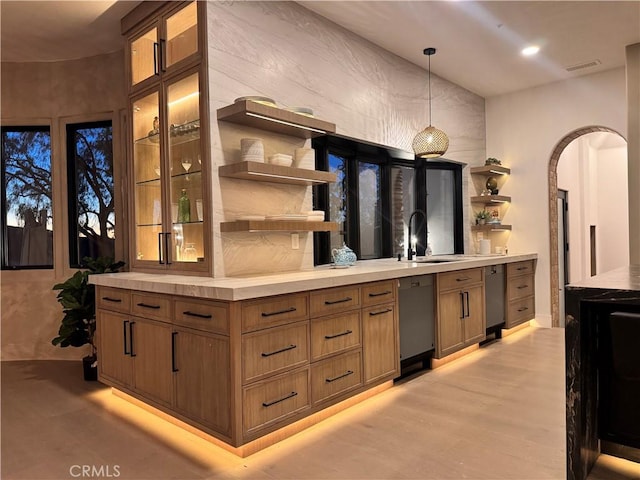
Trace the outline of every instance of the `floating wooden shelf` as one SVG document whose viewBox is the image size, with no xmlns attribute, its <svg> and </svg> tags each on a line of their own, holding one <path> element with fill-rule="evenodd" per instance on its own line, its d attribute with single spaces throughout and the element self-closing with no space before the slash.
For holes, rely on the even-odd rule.
<svg viewBox="0 0 640 480">
<path fill-rule="evenodd" d="M 241 220 L 230 222 L 222 222 L 220 225 L 220 232 L 238 232 L 261 231 L 338 231 L 338 224 L 335 222 L 313 221 L 284 221 L 266 220 L 262 221 L 246 220 Z"/>
<path fill-rule="evenodd" d="M 485 232 L 490 231 L 508 231 L 512 230 L 512 226 L 503 224 L 486 224 L 484 225 L 472 225 L 471 228 L 472 231 L 481 231 Z"/>
<path fill-rule="evenodd" d="M 471 197 L 471 203 L 481 204 L 488 205 L 499 203 L 511 202 L 511 196 L 495 195 L 486 195 L 484 196 L 475 196 Z"/>
<path fill-rule="evenodd" d="M 246 100 L 226 106 L 217 110 L 217 117 L 219 121 L 225 121 L 270 131 L 281 134 L 303 138 L 310 138 L 328 133 L 335 133 L 336 129 L 335 124 L 289 111 Z"/>
<path fill-rule="evenodd" d="M 510 175 L 510 169 L 506 167 L 498 165 L 486 165 L 481 167 L 471 167 L 470 174 L 488 175 L 486 176 L 495 175 Z"/>
<path fill-rule="evenodd" d="M 249 180 L 302 185 L 306 186 L 310 185 L 336 182 L 336 174 L 328 172 L 282 166 L 257 162 L 244 161 L 242 162 L 225 165 L 219 167 L 219 176 Z"/>
</svg>

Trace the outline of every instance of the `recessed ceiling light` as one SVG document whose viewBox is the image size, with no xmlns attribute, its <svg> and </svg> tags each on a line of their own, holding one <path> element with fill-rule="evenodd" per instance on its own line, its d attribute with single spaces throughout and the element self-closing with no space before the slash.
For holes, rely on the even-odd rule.
<svg viewBox="0 0 640 480">
<path fill-rule="evenodd" d="M 525 56 L 530 56 L 534 55 L 538 53 L 540 49 L 541 48 L 535 45 L 532 45 L 525 48 L 521 51 L 521 54 Z"/>
</svg>

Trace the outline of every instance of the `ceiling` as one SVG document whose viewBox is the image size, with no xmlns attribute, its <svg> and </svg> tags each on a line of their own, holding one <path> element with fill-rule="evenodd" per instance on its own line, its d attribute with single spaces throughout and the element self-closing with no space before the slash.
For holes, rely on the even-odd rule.
<svg viewBox="0 0 640 480">
<path fill-rule="evenodd" d="M 421 53 L 425 47 L 437 47 L 437 54 L 432 57 L 431 68 L 433 73 L 484 97 L 520 90 L 564 79 L 623 66 L 625 55 L 624 46 L 640 42 L 640 0 L 618 1 L 416 1 L 299 1 L 301 5 L 423 68 L 427 68 L 427 58 Z M 61 1 L 2 1 L 1 6 L 0 50 L 2 61 L 52 61 L 77 58 L 111 52 L 124 47 L 120 34 L 120 19 L 140 2 L 123 0 Z M 526 58 L 520 55 L 520 49 L 531 43 L 536 43 L 542 48 L 538 56 Z M 568 72 L 566 68 L 595 61 L 596 65 Z"/>
</svg>

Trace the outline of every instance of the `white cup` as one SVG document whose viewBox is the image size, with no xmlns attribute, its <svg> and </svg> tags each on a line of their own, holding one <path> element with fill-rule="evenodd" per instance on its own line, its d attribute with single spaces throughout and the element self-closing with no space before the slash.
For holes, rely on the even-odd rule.
<svg viewBox="0 0 640 480">
<path fill-rule="evenodd" d="M 488 239 L 483 239 L 479 241 L 479 253 L 482 255 L 486 255 L 490 254 L 491 250 L 491 241 Z"/>
<path fill-rule="evenodd" d="M 241 138 L 241 156 L 242 160 L 253 161 L 264 161 L 264 149 L 262 141 L 260 138 Z"/>
<path fill-rule="evenodd" d="M 495 253 L 501 255 L 503 254 L 503 248 L 500 246 L 496 246 L 494 249 Z"/>
</svg>

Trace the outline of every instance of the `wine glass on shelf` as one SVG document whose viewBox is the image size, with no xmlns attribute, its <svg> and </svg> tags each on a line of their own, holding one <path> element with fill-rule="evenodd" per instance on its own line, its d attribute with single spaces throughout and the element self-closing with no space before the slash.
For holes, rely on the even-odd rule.
<svg viewBox="0 0 640 480">
<path fill-rule="evenodd" d="M 182 166 L 187 173 L 188 173 L 192 165 L 192 159 L 188 157 L 186 157 L 182 159 Z"/>
</svg>

